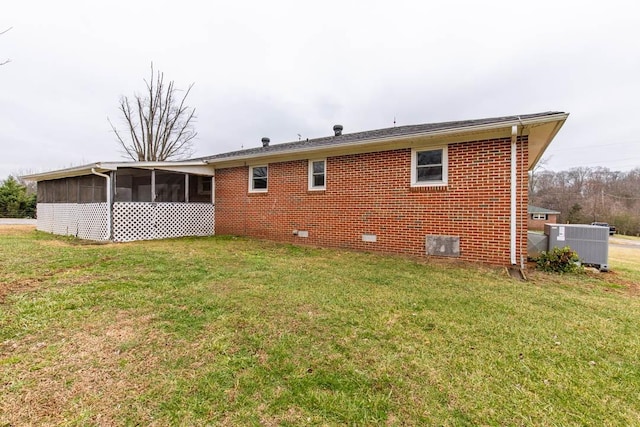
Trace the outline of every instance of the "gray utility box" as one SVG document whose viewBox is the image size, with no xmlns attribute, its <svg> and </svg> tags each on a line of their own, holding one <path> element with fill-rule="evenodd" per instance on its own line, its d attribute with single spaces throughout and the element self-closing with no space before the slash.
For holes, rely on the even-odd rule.
<svg viewBox="0 0 640 427">
<path fill-rule="evenodd" d="M 607 227 L 578 224 L 545 224 L 545 234 L 549 237 L 548 244 L 548 251 L 556 247 L 561 248 L 568 246 L 577 253 L 582 263 L 591 265 L 598 266 L 601 271 L 608 271 L 608 256 L 609 230 Z"/>
<path fill-rule="evenodd" d="M 548 241 L 549 239 L 547 235 L 539 233 L 529 231 L 527 234 L 528 252 L 528 257 L 534 259 L 538 258 L 542 252 L 548 250 Z"/>
</svg>

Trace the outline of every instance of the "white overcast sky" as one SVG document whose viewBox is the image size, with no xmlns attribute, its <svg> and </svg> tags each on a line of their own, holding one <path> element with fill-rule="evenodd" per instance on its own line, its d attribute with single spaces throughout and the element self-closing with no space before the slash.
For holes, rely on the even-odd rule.
<svg viewBox="0 0 640 427">
<path fill-rule="evenodd" d="M 393 126 L 394 116 L 398 125 L 438 122 L 541 112 L 550 110 L 570 112 L 569 119 L 547 151 L 547 169 L 560 170 L 578 166 L 604 166 L 617 171 L 640 167 L 640 9 L 638 1 L 488 1 L 277 1 L 112 0 L 108 1 L 8 1 L 1 7 L 0 29 L 13 28 L 0 37 L 0 61 L 12 60 L 0 68 L 0 180 L 13 173 L 38 172 L 94 162 L 124 160 L 106 118 L 120 124 L 117 107 L 120 96 L 143 91 L 151 62 L 181 89 L 196 82 L 188 101 L 197 111 L 196 157 L 260 145 L 260 138 L 267 135 L 275 143 L 332 135 L 332 125 L 342 123 L 345 133 Z"/>
</svg>

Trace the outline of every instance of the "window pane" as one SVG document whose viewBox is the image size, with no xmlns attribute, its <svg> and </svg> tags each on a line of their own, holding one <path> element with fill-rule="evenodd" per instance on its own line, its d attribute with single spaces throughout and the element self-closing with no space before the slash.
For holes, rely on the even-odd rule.
<svg viewBox="0 0 640 427">
<path fill-rule="evenodd" d="M 262 190 L 267 190 L 267 173 L 268 167 L 264 166 L 262 167 L 254 167 L 251 169 L 252 177 L 252 191 L 257 189 Z"/>
<path fill-rule="evenodd" d="M 429 166 L 425 167 L 417 167 L 417 181 L 438 181 L 442 180 L 442 166 Z"/>
<path fill-rule="evenodd" d="M 323 187 L 325 184 L 324 174 L 320 175 L 314 175 L 313 178 L 313 186 L 316 187 Z"/>
<path fill-rule="evenodd" d="M 442 165 L 442 150 L 440 149 L 438 150 L 423 151 L 417 153 L 417 162 L 418 166 L 435 165 Z"/>
<path fill-rule="evenodd" d="M 256 189 L 267 189 L 267 179 L 265 178 L 254 178 L 253 181 L 253 188 Z"/>
<path fill-rule="evenodd" d="M 324 172 L 324 161 L 315 161 L 317 162 L 313 162 L 313 173 L 316 174 L 318 173 L 323 174 Z"/>
<path fill-rule="evenodd" d="M 204 194 L 210 194 L 211 192 L 211 186 L 212 182 L 211 177 L 198 177 L 201 178 L 201 192 Z"/>
<path fill-rule="evenodd" d="M 267 167 L 257 167 L 253 168 L 253 178 L 266 178 L 267 174 Z"/>
</svg>

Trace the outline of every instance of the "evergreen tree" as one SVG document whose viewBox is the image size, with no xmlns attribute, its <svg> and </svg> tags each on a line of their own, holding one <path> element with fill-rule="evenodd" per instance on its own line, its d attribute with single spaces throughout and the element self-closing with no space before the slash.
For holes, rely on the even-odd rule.
<svg viewBox="0 0 640 427">
<path fill-rule="evenodd" d="M 0 184 L 0 217 L 22 218 L 27 217 L 31 218 L 35 217 L 36 205 L 36 194 L 27 195 L 27 188 L 16 180 L 12 175 Z"/>
</svg>

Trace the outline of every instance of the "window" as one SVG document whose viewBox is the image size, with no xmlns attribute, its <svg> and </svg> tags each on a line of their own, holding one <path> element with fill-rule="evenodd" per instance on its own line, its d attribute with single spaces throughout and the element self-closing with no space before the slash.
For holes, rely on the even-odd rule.
<svg viewBox="0 0 640 427">
<path fill-rule="evenodd" d="M 537 213 L 533 213 L 532 215 L 532 219 L 535 220 L 547 220 L 547 214 Z"/>
<path fill-rule="evenodd" d="M 448 177 L 448 166 L 447 147 L 432 149 L 427 150 L 417 149 L 412 149 L 412 169 L 411 174 L 412 182 L 412 186 L 429 186 L 446 185 Z"/>
<path fill-rule="evenodd" d="M 254 166 L 249 168 L 249 192 L 267 192 L 268 182 L 268 166 Z"/>
<path fill-rule="evenodd" d="M 212 177 L 202 176 L 198 176 L 197 179 L 197 194 L 200 195 L 209 195 L 211 194 L 212 186 Z"/>
<path fill-rule="evenodd" d="M 308 185 L 310 190 L 325 190 L 326 186 L 325 182 L 326 170 L 326 160 L 322 159 L 323 160 L 309 160 L 309 181 Z"/>
</svg>

